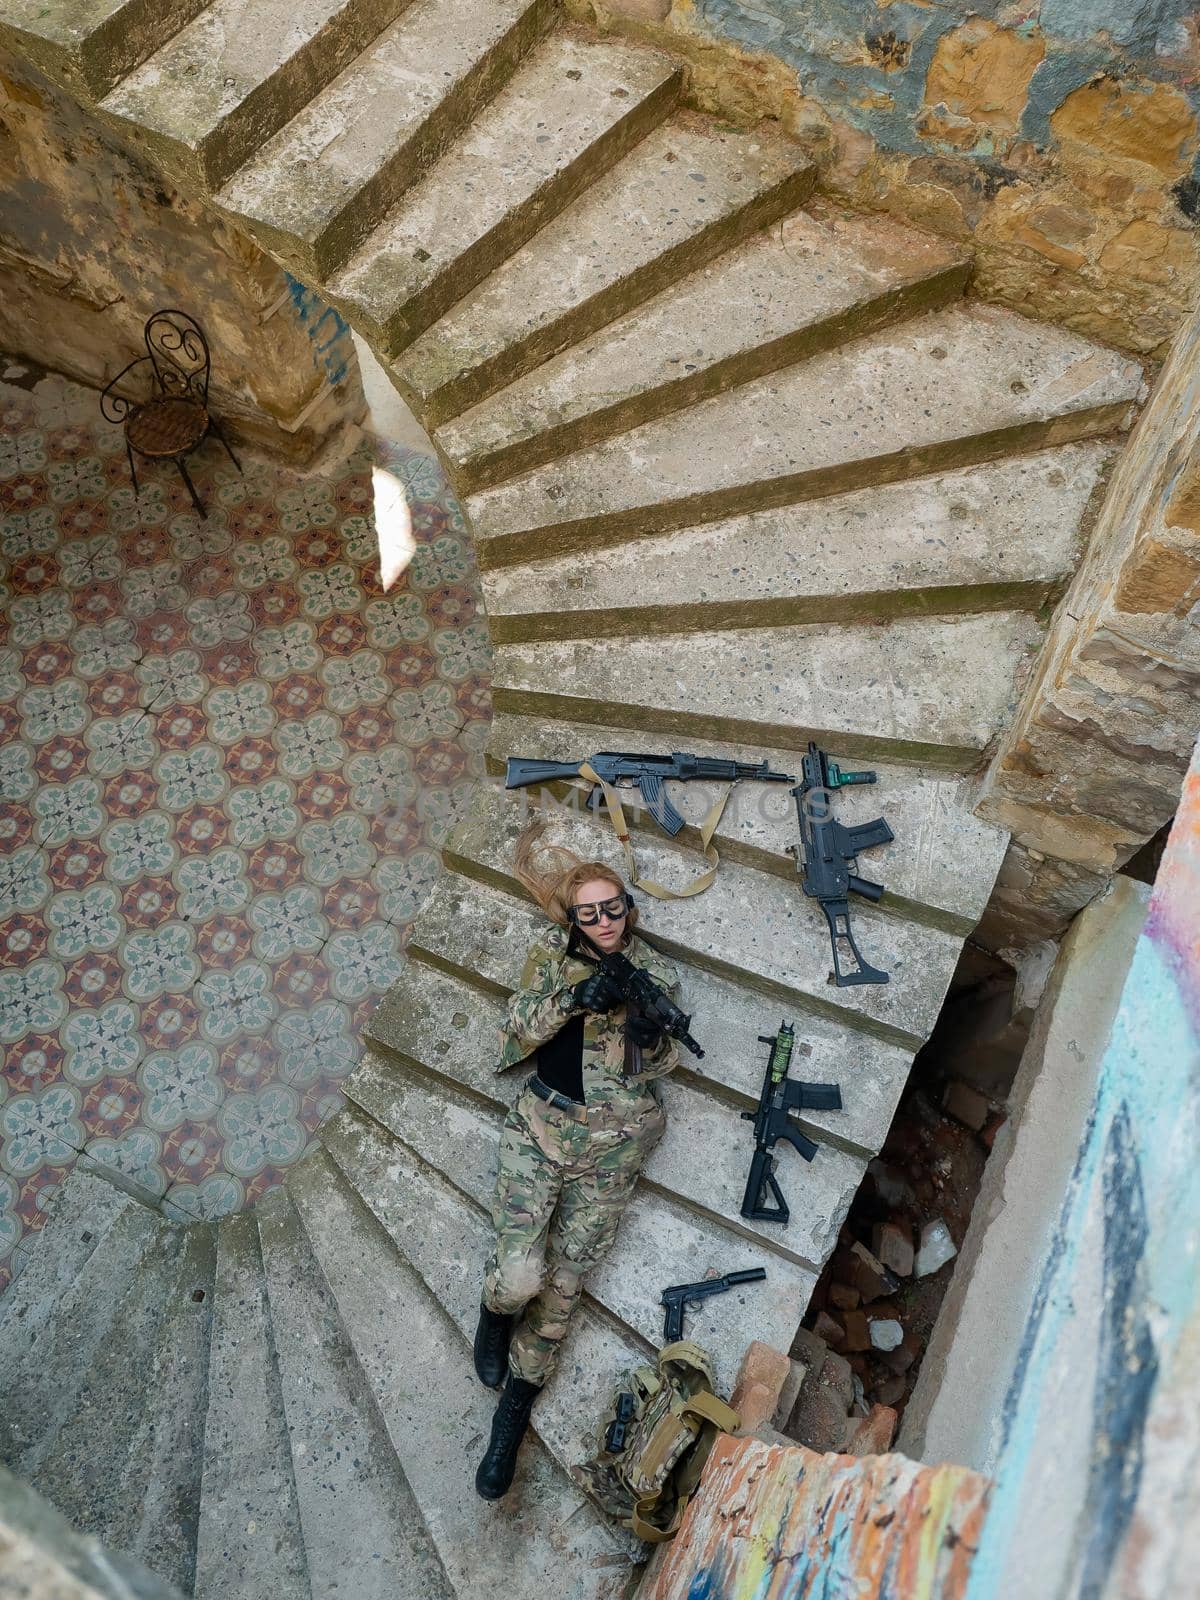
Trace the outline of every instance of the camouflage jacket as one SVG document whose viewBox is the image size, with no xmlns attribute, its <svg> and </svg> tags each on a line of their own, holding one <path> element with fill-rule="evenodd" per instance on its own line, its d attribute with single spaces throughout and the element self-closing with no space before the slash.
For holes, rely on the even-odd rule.
<svg viewBox="0 0 1200 1600">
<path fill-rule="evenodd" d="M 495 1070 L 500 1072 L 526 1059 L 577 1013 L 571 988 L 596 971 L 595 965 L 568 952 L 568 931 L 552 923 L 529 947 L 519 986 L 510 999 L 501 1033 L 501 1054 Z M 586 1104 L 628 1100 L 632 1089 L 639 1098 L 645 1081 L 668 1074 L 679 1062 L 677 1043 L 665 1035 L 641 1054 L 635 1075 L 626 1073 L 625 1005 L 608 1014 L 584 1013 L 582 1072 Z M 635 934 L 621 953 L 646 972 L 679 1004 L 679 982 L 673 966 Z"/>
</svg>

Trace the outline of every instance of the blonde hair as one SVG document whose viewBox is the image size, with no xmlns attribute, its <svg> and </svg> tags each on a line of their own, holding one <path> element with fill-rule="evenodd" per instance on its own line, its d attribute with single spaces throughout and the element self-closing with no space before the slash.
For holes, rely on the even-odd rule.
<svg viewBox="0 0 1200 1600">
<path fill-rule="evenodd" d="M 514 853 L 514 874 L 550 919 L 562 927 L 573 928 L 567 909 L 574 904 L 574 895 L 584 883 L 598 879 L 613 885 L 614 895 L 627 893 L 626 885 L 618 872 L 603 862 L 583 860 L 569 849 L 541 841 L 546 823 L 541 819 L 533 819 L 518 838 Z M 534 866 L 533 856 L 538 845 L 553 864 L 547 870 Z M 626 915 L 626 934 L 631 935 L 638 922 L 637 908 L 631 905 Z"/>
</svg>

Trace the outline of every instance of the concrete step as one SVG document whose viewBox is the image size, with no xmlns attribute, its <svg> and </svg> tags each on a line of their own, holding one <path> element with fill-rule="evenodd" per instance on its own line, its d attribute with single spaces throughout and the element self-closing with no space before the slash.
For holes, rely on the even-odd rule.
<svg viewBox="0 0 1200 1600">
<path fill-rule="evenodd" d="M 103 1180 L 73 1167 L 52 1197 L 41 1230 L 29 1247 L 27 1264 L 0 1298 L 0 1393 L 10 1385 L 11 1375 L 29 1355 L 44 1331 L 57 1318 L 58 1309 L 88 1261 L 126 1210 L 134 1203 L 127 1195 Z"/>
<path fill-rule="evenodd" d="M 422 170 L 471 120 L 476 110 L 497 91 L 555 18 L 557 0 L 476 0 L 465 12 L 460 0 L 414 0 L 400 18 L 253 156 L 220 193 L 218 203 L 265 248 L 306 279 L 321 279 L 345 262 Z"/>
<path fill-rule="evenodd" d="M 200 1501 L 216 1257 L 216 1224 L 200 1223 L 187 1226 L 179 1279 L 164 1311 L 157 1345 L 152 1360 L 140 1375 L 146 1399 L 140 1426 L 121 1465 L 118 1482 L 103 1506 L 103 1522 L 92 1527 L 112 1547 L 123 1550 L 189 1595 L 195 1591 L 198 1510 Z"/>
<path fill-rule="evenodd" d="M 780 1007 L 743 984 L 679 961 L 683 1010 L 693 1018 L 706 1057 L 699 1063 L 686 1052 L 670 1079 L 705 1093 L 737 1112 L 757 1106 L 768 1055 L 758 1036 L 773 1035 L 781 1020 L 793 1020 L 798 1034 L 792 1075 L 803 1080 L 836 1082 L 848 1087 L 841 1112 L 804 1111 L 796 1116 L 797 1124 L 822 1143 L 864 1158 L 877 1153 L 885 1138 L 912 1059 L 908 1049 L 857 1031 L 851 1023 Z M 367 1029 L 369 1039 L 392 1058 L 424 1066 L 479 1094 L 477 1075 L 491 1066 L 496 1050 L 491 1003 L 479 1013 L 487 1022 L 474 1021 L 481 991 L 498 1004 L 509 992 L 505 985 L 494 991 L 491 977 L 473 979 L 456 972 L 450 955 L 417 947 L 407 968 L 382 1001 Z M 527 1076 L 518 1070 L 485 1080 L 484 1098 L 507 1106 Z M 538 913 L 515 902 L 514 925 L 529 940 L 537 925 Z M 458 1042 L 460 1037 L 478 1041 L 478 1062 L 473 1069 L 464 1063 L 463 1052 L 476 1046 Z M 495 891 L 482 891 L 486 908 Z"/>
<path fill-rule="evenodd" d="M 328 295 L 381 352 L 395 353 L 429 326 L 617 162 L 673 109 L 682 79 L 677 65 L 659 53 L 614 40 L 596 40 L 572 29 L 562 29 L 540 44 L 491 103 L 481 109 L 460 139 L 405 194 L 401 203 L 325 288 Z"/>
<path fill-rule="evenodd" d="M 0 25 L 0 45 L 37 66 L 42 72 L 85 100 L 104 96 L 113 85 L 173 36 L 199 13 L 206 0 L 87 0 L 87 4 L 55 7 L 42 0 L 8 0 Z"/>
<path fill-rule="evenodd" d="M 500 1076 L 490 1073 L 503 1002 L 424 964 L 412 963 L 396 986 L 393 1016 L 403 1008 L 403 1018 L 389 1031 L 387 1048 L 368 1049 L 347 1085 L 347 1095 L 488 1214 L 495 1182 L 497 1145 L 503 1117 L 529 1075 L 527 1069 Z M 687 1332 L 712 1352 L 721 1383 L 731 1388 L 753 1325 L 756 1337 L 787 1348 L 816 1281 L 814 1272 L 793 1257 L 820 1248 L 807 1245 L 805 1200 L 788 1229 L 750 1239 L 665 1194 L 659 1186 L 677 1162 L 669 1153 L 633 1199 L 609 1259 L 588 1276 L 586 1293 L 650 1345 L 663 1343 L 662 1288 L 695 1280 L 711 1269 L 721 1273 L 766 1264 L 768 1284 L 709 1300 L 687 1316 Z M 744 1187 L 752 1141 L 734 1109 L 724 1105 L 725 1138 Z M 670 1083 L 664 1087 L 671 1126 L 666 1136 L 694 1161 L 697 1150 L 687 1148 L 688 1106 Z M 465 1009 L 470 1022 L 456 1030 L 449 1019 Z M 447 1079 L 470 1092 L 457 1093 L 447 1087 Z M 710 1152 L 706 1144 L 704 1168 L 710 1171 Z"/>
<path fill-rule="evenodd" d="M 700 1246 L 693 1235 L 691 1250 L 665 1250 L 659 1287 L 697 1276 L 686 1268 L 686 1259 L 719 1259 L 726 1238 L 731 1248 L 752 1249 L 752 1265 L 768 1253 L 784 1257 L 803 1272 L 801 1292 L 791 1297 L 792 1308 L 806 1305 L 814 1278 L 836 1243 L 837 1231 L 866 1168 L 863 1156 L 833 1147 L 823 1148 L 798 1181 L 788 1227 L 742 1219 L 740 1213 L 754 1142 L 736 1107 L 687 1082 L 664 1082 L 662 1094 L 669 1127 L 644 1168 L 644 1182 L 650 1189 L 694 1216 L 707 1244 Z M 446 1089 L 423 1089 L 398 1073 L 370 1075 L 369 1086 L 351 1077 L 344 1092 L 404 1139 L 425 1159 L 457 1181 L 434 1141 L 446 1142 L 447 1132 L 437 1128 L 439 1107 L 446 1104 Z M 529 1073 L 515 1073 L 499 1084 L 491 1070 L 504 1005 L 472 995 L 469 987 L 459 998 L 486 1016 L 491 1046 L 477 1060 L 435 1055 L 432 1065 L 409 1049 L 405 1054 L 423 1071 L 454 1068 L 461 1087 L 505 1109 Z M 662 1323 L 655 1311 L 657 1294 L 631 1307 L 625 1294 L 621 1316 L 644 1337 L 661 1342 Z M 729 1328 L 731 1345 L 720 1350 L 724 1367 L 731 1381 L 747 1339 L 743 1329 Z M 661 1240 L 664 1226 L 661 1215 L 653 1228 L 636 1229 Z M 784 1341 L 789 1344 L 799 1319 L 793 1315 Z M 492 1182 L 489 1177 L 481 1204 L 486 1205 Z M 763 1028 L 767 1019 L 773 1015 L 763 1004 Z M 764 1320 L 773 1320 L 765 1304 Z"/>
<path fill-rule="evenodd" d="M 551 1593 L 581 1600 L 620 1600 L 629 1574 L 627 1556 L 605 1522 L 535 1440 L 521 1451 L 515 1488 L 503 1503 L 489 1504 L 475 1496 L 471 1475 L 487 1439 L 497 1396 L 480 1385 L 459 1333 L 326 1150 L 317 1150 L 288 1172 L 288 1189 L 406 1475 L 458 1600 L 540 1600 Z M 569 1525 L 569 1542 L 557 1535 Z"/>
<path fill-rule="evenodd" d="M 27 1483 L 0 1467 L 0 1582 L 6 1600 L 184 1600 L 182 1593 L 136 1562 L 106 1547 L 101 1540 L 80 1533 Z"/>
<path fill-rule="evenodd" d="M 503 645 L 494 654 L 493 705 L 502 712 L 602 726 L 602 749 L 623 748 L 626 728 L 654 736 L 672 748 L 703 738 L 802 751 L 812 738 L 840 757 L 909 762 L 953 772 L 972 770 L 1009 720 L 1041 642 L 1045 623 L 1027 612 L 1002 611 L 957 617 L 910 618 L 875 625 L 767 627 L 624 639 L 619 650 L 604 639 Z"/>
<path fill-rule="evenodd" d="M 0 1461 L 28 1477 L 27 1463 L 48 1446 L 59 1428 L 72 1416 L 80 1393 L 87 1387 L 94 1367 L 127 1316 L 126 1298 L 141 1280 L 158 1284 L 158 1274 L 168 1268 L 178 1247 L 179 1229 L 145 1206 L 133 1202 L 121 1211 L 83 1264 L 73 1283 L 61 1294 L 49 1319 L 25 1333 L 18 1327 L 5 1327 L 5 1344 L 16 1346 L 16 1355 L 6 1360 L 0 1399 Z"/>
<path fill-rule="evenodd" d="M 251 1211 L 223 1218 L 218 1227 L 216 1274 L 194 1600 L 310 1600 L 310 1591 L 257 1228 Z"/>
<path fill-rule="evenodd" d="M 342 1327 L 337 1308 L 308 1245 L 300 1220 L 285 1189 L 276 1189 L 258 1204 L 256 1213 L 312 1595 L 353 1594 L 357 1600 L 453 1600 L 453 1594 Z"/>
<path fill-rule="evenodd" d="M 961 936 L 885 914 L 869 903 L 852 911 L 858 942 L 867 959 L 892 974 L 889 984 L 838 989 L 829 982 L 830 946 L 827 924 L 816 902 L 774 874 L 726 861 L 712 886 L 696 899 L 644 902 L 643 924 L 666 955 L 741 982 L 765 995 L 767 1021 L 781 1003 L 845 1019 L 883 1039 L 917 1048 L 931 1031 L 957 958 Z M 526 943 L 514 921 L 523 895 L 510 866 L 525 812 L 513 794 L 481 784 L 465 817 L 451 833 L 444 849 L 445 864 L 461 877 L 440 884 L 414 925 L 409 947 L 458 952 L 457 969 L 477 972 L 503 987 L 515 987 Z M 549 820 L 546 840 L 566 846 L 584 860 L 602 860 L 622 871 L 623 857 L 609 823 L 565 811 Z M 665 840 L 647 835 L 638 840 L 637 860 L 642 874 L 669 886 L 685 884 L 704 867 L 703 859 Z M 484 917 L 494 906 L 481 901 L 478 915 L 471 908 L 485 886 L 501 892 L 504 918 L 484 944 Z"/>
<path fill-rule="evenodd" d="M 410 0 L 216 0 L 119 84 L 102 102 L 102 109 L 127 126 L 123 130 L 169 173 L 193 188 L 217 188 L 395 19 Z"/>
<path fill-rule="evenodd" d="M 482 580 L 491 636 L 495 644 L 559 639 L 604 638 L 781 625 L 875 623 L 901 617 L 1019 608 L 1036 610 L 1051 602 L 1077 565 L 1112 448 L 1102 441 L 1066 445 L 1026 456 L 831 496 L 796 506 L 752 512 L 640 541 L 490 569 Z"/>
<path fill-rule="evenodd" d="M 430 429 L 545 361 L 802 203 L 812 187 L 813 172 L 796 145 L 771 135 L 718 129 L 711 121 L 680 115 L 652 133 L 626 159 L 506 261 L 391 366 L 392 377 Z"/>
<path fill-rule="evenodd" d="M 1112 432 L 1127 425 L 1142 379 L 1139 365 L 1061 329 L 1025 319 L 1000 308 L 971 303 L 921 316 L 898 330 L 874 334 L 551 463 L 468 498 L 465 507 L 474 530 L 481 567 L 491 567 L 612 544 L 743 513 L 973 464 Z M 448 362 L 452 360 L 456 331 L 450 328 Z"/>
<path fill-rule="evenodd" d="M 478 1320 L 482 1271 L 494 1237 L 490 1221 L 439 1174 L 394 1140 L 384 1129 L 348 1108 L 323 1126 L 320 1138 L 348 1180 L 454 1324 L 469 1351 Z M 652 1354 L 649 1347 L 600 1315 L 586 1300 L 573 1317 L 556 1373 L 532 1411 L 532 1427 L 561 1471 L 586 1459 L 594 1447 L 594 1434 L 623 1372 Z M 641 1550 L 641 1544 L 615 1526 L 609 1530 L 627 1556 Z M 472 1494 L 468 1465 L 466 1484 Z M 481 1454 L 486 1436 L 477 1443 Z"/>
<path fill-rule="evenodd" d="M 967 936 L 982 916 L 1006 849 L 1008 835 L 972 814 L 970 786 L 964 779 L 883 763 L 876 767 L 877 783 L 840 790 L 833 804 L 837 818 L 849 827 L 885 817 L 895 835 L 893 843 L 862 854 L 859 873 L 886 885 L 882 909 Z M 796 803 L 786 785 L 745 781 L 733 787 L 713 839 L 721 859 L 772 873 L 795 888 L 798 867 L 790 851 L 799 837 Z M 492 721 L 487 761 L 496 780 L 502 781 L 508 755 L 575 763 L 596 752 L 598 729 L 586 725 L 498 712 Z M 726 785 L 713 782 L 667 780 L 667 793 L 686 823 L 676 840 L 687 848 L 700 850 L 699 825 Z M 758 763 L 766 760 L 773 771 L 798 774 L 797 750 L 700 740 L 688 742 L 688 751 L 699 756 Z M 663 839 L 658 823 L 638 803 L 638 790 L 622 790 L 622 803 L 638 843 Z M 560 784 L 544 791 L 546 808 L 585 802 L 585 790 Z M 632 732 L 619 748 L 664 755 L 670 749 L 644 733 Z M 541 807 L 543 790 L 524 790 L 530 807 Z M 852 767 L 841 744 L 827 753 Z"/>
<path fill-rule="evenodd" d="M 733 250 L 447 424 L 438 434 L 437 445 L 455 466 L 458 491 L 486 486 L 882 327 L 956 299 L 964 289 L 969 268 L 968 258 L 944 241 L 903 228 L 886 218 L 844 213 L 818 202 Z"/>
<path fill-rule="evenodd" d="M 160 1233 L 138 1260 L 101 1347 L 96 1350 L 81 1382 L 74 1382 L 69 1367 L 70 1404 L 68 1413 L 48 1428 L 10 1463 L 80 1529 L 106 1539 L 113 1521 L 129 1514 L 122 1506 L 121 1478 L 160 1398 L 154 1379 L 163 1332 L 179 1298 L 190 1293 L 194 1280 L 187 1228 L 159 1221 Z M 188 1473 L 184 1463 L 175 1463 L 175 1469 Z"/>
</svg>

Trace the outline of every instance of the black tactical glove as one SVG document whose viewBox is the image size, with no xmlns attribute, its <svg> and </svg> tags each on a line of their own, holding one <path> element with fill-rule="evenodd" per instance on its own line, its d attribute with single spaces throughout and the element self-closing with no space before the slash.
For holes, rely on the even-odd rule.
<svg viewBox="0 0 1200 1600">
<path fill-rule="evenodd" d="M 610 1012 L 623 1003 L 624 996 L 614 980 L 603 972 L 597 972 L 575 985 L 572 991 L 576 1005 L 584 1010 L 602 1014 Z"/>
<path fill-rule="evenodd" d="M 662 1036 L 662 1028 L 650 1018 L 640 1014 L 628 1017 L 625 1026 L 626 1036 L 634 1043 L 644 1049 L 648 1048 L 656 1044 Z"/>
</svg>

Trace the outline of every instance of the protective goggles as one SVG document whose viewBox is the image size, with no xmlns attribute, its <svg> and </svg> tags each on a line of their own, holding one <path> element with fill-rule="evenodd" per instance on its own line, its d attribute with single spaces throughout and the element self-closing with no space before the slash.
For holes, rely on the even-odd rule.
<svg viewBox="0 0 1200 1600">
<path fill-rule="evenodd" d="M 623 919 L 630 907 L 629 896 L 621 895 L 603 901 L 570 906 L 567 910 L 570 920 L 580 926 L 588 927 L 597 925 L 602 917 L 613 922 Z"/>
</svg>

